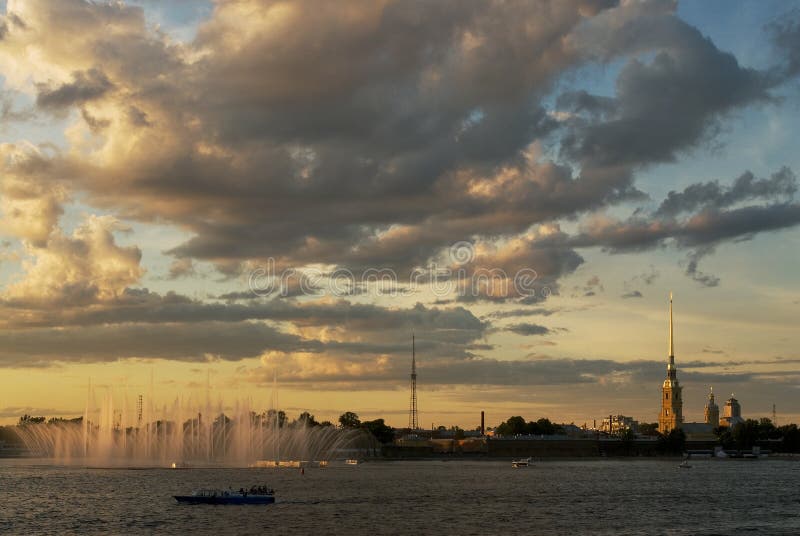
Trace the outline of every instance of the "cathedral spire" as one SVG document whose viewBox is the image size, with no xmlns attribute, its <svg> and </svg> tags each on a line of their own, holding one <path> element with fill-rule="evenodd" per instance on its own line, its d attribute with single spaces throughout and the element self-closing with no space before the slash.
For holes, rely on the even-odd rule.
<svg viewBox="0 0 800 536">
<path fill-rule="evenodd" d="M 673 302 L 672 292 L 670 292 L 669 318 L 669 345 L 668 358 L 669 356 L 672 363 L 674 357 L 673 334 L 673 311 L 672 300 Z"/>
</svg>

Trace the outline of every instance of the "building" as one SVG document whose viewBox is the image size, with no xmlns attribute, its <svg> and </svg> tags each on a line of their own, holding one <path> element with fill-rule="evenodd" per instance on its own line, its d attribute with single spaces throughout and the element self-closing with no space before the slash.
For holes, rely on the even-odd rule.
<svg viewBox="0 0 800 536">
<path fill-rule="evenodd" d="M 733 393 L 730 399 L 727 400 L 724 409 L 723 417 L 719 421 L 719 425 L 732 427 L 739 423 L 743 423 L 745 421 L 741 416 L 741 407 L 737 399 L 735 399 Z"/>
<path fill-rule="evenodd" d="M 669 319 L 669 332 L 667 376 L 662 385 L 662 406 L 659 418 L 659 432 L 666 434 L 675 429 L 681 428 L 683 423 L 682 408 L 682 388 L 677 379 L 674 358 L 673 329 L 672 294 L 670 292 Z"/>
<path fill-rule="evenodd" d="M 714 397 L 713 388 L 710 388 L 710 392 L 708 397 L 708 401 L 705 407 L 704 414 L 706 424 L 711 425 L 715 427 L 719 426 L 720 419 L 719 416 L 719 407 L 716 405 Z"/>
<path fill-rule="evenodd" d="M 713 430 L 719 426 L 719 409 L 715 402 L 713 389 L 711 389 L 708 397 L 708 401 L 704 409 L 704 422 L 698 423 L 690 423 L 684 422 L 681 427 L 688 441 L 716 441 L 717 438 Z"/>
<path fill-rule="evenodd" d="M 634 433 L 638 433 L 638 422 L 631 417 L 620 415 L 611 415 L 603 420 L 601 424 L 600 431 L 613 435 L 616 435 L 623 431 L 628 430 L 632 431 Z"/>
</svg>

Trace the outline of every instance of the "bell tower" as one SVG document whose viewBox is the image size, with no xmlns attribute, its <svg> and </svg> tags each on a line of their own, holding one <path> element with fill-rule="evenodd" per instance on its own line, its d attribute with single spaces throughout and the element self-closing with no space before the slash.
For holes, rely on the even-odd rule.
<svg viewBox="0 0 800 536">
<path fill-rule="evenodd" d="M 662 406 L 659 418 L 659 431 L 665 435 L 674 429 L 681 427 L 683 421 L 682 414 L 682 388 L 677 379 L 674 358 L 672 293 L 670 293 L 669 316 L 669 332 L 667 376 L 662 385 L 662 396 L 661 400 Z"/>
<path fill-rule="evenodd" d="M 712 387 L 708 396 L 708 401 L 705 407 L 705 412 L 704 410 L 706 424 L 712 425 L 715 427 L 719 426 L 719 408 L 715 401 L 713 390 Z"/>
</svg>

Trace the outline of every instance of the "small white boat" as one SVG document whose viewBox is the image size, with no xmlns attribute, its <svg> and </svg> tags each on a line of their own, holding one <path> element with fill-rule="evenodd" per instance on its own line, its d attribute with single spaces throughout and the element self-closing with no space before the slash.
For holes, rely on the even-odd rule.
<svg viewBox="0 0 800 536">
<path fill-rule="evenodd" d="M 688 459 L 687 460 L 683 460 L 679 465 L 679 468 L 689 468 L 693 467 L 689 463 Z"/>
<path fill-rule="evenodd" d="M 513 468 L 515 468 L 528 467 L 531 463 L 533 458 L 529 457 L 525 458 L 516 460 L 512 460 L 511 464 Z"/>
</svg>

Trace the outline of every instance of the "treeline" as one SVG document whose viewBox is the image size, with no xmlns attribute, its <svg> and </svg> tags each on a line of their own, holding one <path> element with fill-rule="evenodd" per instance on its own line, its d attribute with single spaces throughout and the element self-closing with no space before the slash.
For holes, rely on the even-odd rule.
<svg viewBox="0 0 800 536">
<path fill-rule="evenodd" d="M 291 428 L 332 427 L 337 425 L 329 421 L 318 422 L 314 415 L 308 412 L 302 412 L 295 420 L 291 421 L 283 410 L 271 409 L 262 413 L 249 412 L 251 423 L 268 427 Z M 382 418 L 363 422 L 355 412 L 346 412 L 339 417 L 339 427 L 345 429 L 360 429 L 366 431 L 382 443 L 391 443 L 394 439 L 394 429 L 387 425 Z M 48 419 L 43 416 L 33 416 L 26 414 L 19 418 L 17 426 L 66 423 L 82 423 L 83 417 L 65 419 L 56 417 Z M 213 426 L 229 425 L 233 421 L 223 413 L 213 419 Z M 0 433 L 0 439 L 4 438 L 9 442 L 18 440 L 16 436 L 9 429 L 7 433 Z M 194 424 L 199 426 L 199 417 L 188 420 L 183 425 L 184 429 Z M 173 424 L 160 421 L 155 421 L 154 426 L 172 426 Z"/>
<path fill-rule="evenodd" d="M 795 453 L 800 451 L 800 430 L 796 424 L 789 424 L 776 427 L 768 417 L 759 419 L 748 419 L 731 427 L 724 426 L 716 427 L 713 431 L 720 446 L 727 450 L 748 450 L 755 446 L 764 446 L 769 449 Z M 640 423 L 639 428 L 640 435 L 658 437 L 660 442 L 666 451 L 675 451 L 682 447 L 685 439 L 683 432 L 666 435 L 658 433 L 658 423 Z"/>
<path fill-rule="evenodd" d="M 736 448 L 741 449 L 749 449 L 756 445 L 767 442 L 771 445 L 780 442 L 780 449 L 785 452 L 800 452 L 800 431 L 795 423 L 776 427 L 769 418 L 761 418 L 760 420 L 748 419 L 732 427 L 720 427 L 714 430 L 721 446 L 726 449 Z"/>
<path fill-rule="evenodd" d="M 524 418 L 520 416 L 513 416 L 495 428 L 495 434 L 502 436 L 525 435 L 551 435 L 563 433 L 563 428 L 559 425 L 552 423 L 548 418 L 541 418 L 536 421 L 526 422 Z"/>
<path fill-rule="evenodd" d="M 339 418 L 339 423 L 342 428 L 353 429 L 362 429 L 370 433 L 375 439 L 384 444 L 391 443 L 394 439 L 394 429 L 386 424 L 383 418 L 362 422 L 357 414 L 353 412 L 345 412 Z"/>
</svg>

